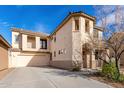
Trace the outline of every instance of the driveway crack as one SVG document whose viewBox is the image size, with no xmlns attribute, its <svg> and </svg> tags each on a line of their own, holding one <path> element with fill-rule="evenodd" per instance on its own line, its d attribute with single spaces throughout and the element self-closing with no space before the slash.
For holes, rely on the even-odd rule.
<svg viewBox="0 0 124 93">
<path fill-rule="evenodd" d="M 48 78 L 47 78 L 50 83 L 56 88 L 58 88 L 58 87 L 55 82 Z"/>
</svg>

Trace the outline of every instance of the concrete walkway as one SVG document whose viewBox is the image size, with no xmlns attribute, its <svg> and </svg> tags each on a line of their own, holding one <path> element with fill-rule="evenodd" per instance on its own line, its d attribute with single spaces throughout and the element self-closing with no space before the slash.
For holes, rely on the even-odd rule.
<svg viewBox="0 0 124 93">
<path fill-rule="evenodd" d="M 89 79 L 85 76 L 84 76 L 77 72 L 71 72 L 64 70 L 49 68 L 30 67 L 23 67 L 21 68 L 17 68 L 12 71 L 5 77 L 1 80 L 0 81 L 0 87 L 7 88 L 103 88 L 112 87 L 110 86 L 97 81 Z"/>
</svg>

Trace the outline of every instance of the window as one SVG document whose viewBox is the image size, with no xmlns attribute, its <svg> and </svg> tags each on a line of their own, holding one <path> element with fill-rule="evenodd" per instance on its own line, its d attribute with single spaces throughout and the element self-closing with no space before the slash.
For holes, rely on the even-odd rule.
<svg viewBox="0 0 124 93">
<path fill-rule="evenodd" d="M 29 36 L 27 36 L 27 47 L 30 48 L 36 48 L 36 41 L 35 37 Z"/>
<path fill-rule="evenodd" d="M 85 32 L 89 32 L 89 21 L 87 19 L 85 22 Z"/>
<path fill-rule="evenodd" d="M 56 51 L 54 51 L 54 57 L 56 57 Z"/>
<path fill-rule="evenodd" d="M 41 39 L 40 41 L 41 49 L 47 49 L 47 40 Z"/>
<path fill-rule="evenodd" d="M 61 54 L 61 50 L 59 50 L 58 54 L 60 55 Z"/>
<path fill-rule="evenodd" d="M 59 56 L 61 54 L 66 54 L 66 50 L 64 49 L 62 49 L 58 51 Z"/>
<path fill-rule="evenodd" d="M 15 43 L 18 43 L 19 41 L 19 35 L 15 35 Z"/>
<path fill-rule="evenodd" d="M 98 60 L 98 51 L 96 49 L 95 54 L 95 59 Z"/>
<path fill-rule="evenodd" d="M 54 42 L 56 42 L 56 35 L 54 38 Z"/>
<path fill-rule="evenodd" d="M 32 43 L 31 42 L 27 42 L 27 48 L 32 48 Z"/>
<path fill-rule="evenodd" d="M 77 19 L 75 19 L 75 30 L 79 30 L 79 20 Z"/>
<path fill-rule="evenodd" d="M 94 34 L 93 32 L 94 38 L 98 38 L 99 34 L 98 36 L 98 31 L 96 30 L 94 30 Z"/>
</svg>

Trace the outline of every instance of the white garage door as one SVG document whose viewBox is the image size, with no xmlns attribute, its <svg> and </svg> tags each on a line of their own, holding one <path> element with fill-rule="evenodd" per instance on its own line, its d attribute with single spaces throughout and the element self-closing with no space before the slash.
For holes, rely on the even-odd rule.
<svg viewBox="0 0 124 93">
<path fill-rule="evenodd" d="M 49 65 L 50 57 L 49 59 L 49 54 L 44 54 L 46 55 L 32 55 L 34 56 L 30 55 L 19 55 L 14 58 L 16 59 L 12 61 L 12 65 L 15 67 L 19 67 L 30 66 L 44 66 Z"/>
</svg>

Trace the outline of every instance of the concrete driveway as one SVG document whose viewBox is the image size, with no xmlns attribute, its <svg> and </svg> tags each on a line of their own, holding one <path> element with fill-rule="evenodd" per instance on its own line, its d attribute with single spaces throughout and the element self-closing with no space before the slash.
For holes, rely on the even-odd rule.
<svg viewBox="0 0 124 93">
<path fill-rule="evenodd" d="M 105 84 L 94 80 L 89 79 L 85 76 L 84 76 L 77 72 L 71 72 L 64 70 L 49 68 L 32 67 L 24 67 L 20 68 L 17 68 L 12 71 L 5 77 L 0 81 L 0 87 L 7 88 L 103 88 L 112 87 L 110 86 Z"/>
</svg>

